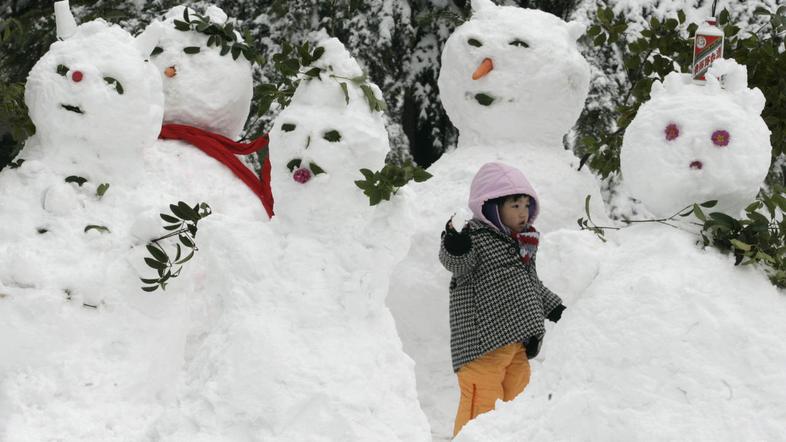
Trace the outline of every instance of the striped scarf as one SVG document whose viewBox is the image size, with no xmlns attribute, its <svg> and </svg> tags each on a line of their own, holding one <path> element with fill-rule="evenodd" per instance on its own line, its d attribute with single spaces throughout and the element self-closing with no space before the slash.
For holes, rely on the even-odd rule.
<svg viewBox="0 0 786 442">
<path fill-rule="evenodd" d="M 539 244 L 539 238 L 540 234 L 533 226 L 529 225 L 525 230 L 517 234 L 512 232 L 511 236 L 518 241 L 520 248 L 519 253 L 524 264 L 528 264 L 535 253 Z"/>
</svg>

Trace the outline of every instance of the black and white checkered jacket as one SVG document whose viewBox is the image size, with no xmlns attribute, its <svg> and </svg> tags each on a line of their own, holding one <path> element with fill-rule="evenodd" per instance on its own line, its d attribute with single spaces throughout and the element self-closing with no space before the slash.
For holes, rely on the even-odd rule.
<svg viewBox="0 0 786 442">
<path fill-rule="evenodd" d="M 473 219 L 467 223 L 472 244 L 468 253 L 460 256 L 451 255 L 445 248 L 443 238 L 438 259 L 453 275 L 450 284 L 450 316 L 452 361 L 454 371 L 458 371 L 460 367 L 487 352 L 511 343 L 523 341 L 531 337 L 541 337 L 545 333 L 544 324 L 545 316 L 561 303 L 561 299 L 542 284 L 537 275 L 534 256 L 530 264 L 524 264 L 519 254 L 519 246 L 516 240 L 505 235 L 483 222 Z"/>
</svg>

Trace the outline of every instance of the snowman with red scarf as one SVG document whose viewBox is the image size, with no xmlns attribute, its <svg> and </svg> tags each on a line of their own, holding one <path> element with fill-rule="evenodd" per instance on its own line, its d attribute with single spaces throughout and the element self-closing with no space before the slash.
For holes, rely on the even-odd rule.
<svg viewBox="0 0 786 442">
<path fill-rule="evenodd" d="M 262 165 L 262 177 L 258 176 L 237 157 L 267 149 L 267 137 L 263 136 L 248 143 L 235 141 L 242 133 L 249 111 L 253 94 L 252 65 L 247 57 L 252 57 L 252 50 L 242 39 L 234 24 L 221 9 L 210 5 L 201 13 L 183 5 L 171 9 L 164 17 L 162 34 L 150 58 L 161 74 L 165 98 L 164 124 L 159 137 L 163 140 L 181 140 L 159 142 L 149 155 L 148 164 L 162 173 L 172 174 L 171 160 L 184 163 L 178 172 L 191 182 L 181 190 L 204 200 L 218 200 L 224 197 L 210 198 L 211 195 L 225 196 L 227 191 L 235 195 L 234 201 L 244 201 L 249 190 L 258 197 L 268 217 L 272 215 L 273 203 L 269 185 L 269 164 L 266 158 Z M 235 187 L 223 182 L 223 177 L 231 174 L 246 186 Z M 242 211 L 252 211 L 248 204 L 238 204 Z M 221 211 L 236 210 L 227 206 L 213 208 Z M 157 21 L 149 26 L 161 26 Z M 208 162 L 204 156 L 213 157 Z M 219 161 L 222 165 L 210 165 Z"/>
</svg>

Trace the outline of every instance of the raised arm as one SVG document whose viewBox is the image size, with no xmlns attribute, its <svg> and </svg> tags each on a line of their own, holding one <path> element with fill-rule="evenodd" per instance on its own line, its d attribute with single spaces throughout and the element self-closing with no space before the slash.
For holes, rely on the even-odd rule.
<svg viewBox="0 0 786 442">
<path fill-rule="evenodd" d="M 470 272 L 474 267 L 476 263 L 476 252 L 472 246 L 472 241 L 467 228 L 463 229 L 459 234 L 452 226 L 450 222 L 448 222 L 442 235 L 439 259 L 442 265 L 456 276 Z"/>
</svg>

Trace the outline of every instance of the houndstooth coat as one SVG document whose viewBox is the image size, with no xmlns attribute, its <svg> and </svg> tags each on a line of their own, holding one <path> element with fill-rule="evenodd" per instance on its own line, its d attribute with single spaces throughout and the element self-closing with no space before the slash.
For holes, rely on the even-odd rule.
<svg viewBox="0 0 786 442">
<path fill-rule="evenodd" d="M 473 218 L 467 225 L 472 243 L 470 251 L 462 256 L 454 256 L 447 252 L 442 241 L 438 258 L 445 268 L 453 273 L 450 285 L 450 316 L 452 361 L 454 371 L 485 353 L 505 345 L 532 337 L 540 337 L 545 333 L 544 324 L 545 316 L 561 303 L 561 299 L 542 284 L 537 275 L 534 255 L 530 264 L 524 264 L 519 254 L 519 246 L 515 239 L 508 237 L 482 221 Z"/>
</svg>

